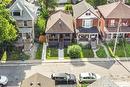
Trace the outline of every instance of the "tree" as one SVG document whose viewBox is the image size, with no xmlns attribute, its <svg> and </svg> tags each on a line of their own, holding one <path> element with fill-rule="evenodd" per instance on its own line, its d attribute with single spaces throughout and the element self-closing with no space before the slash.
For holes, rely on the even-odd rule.
<svg viewBox="0 0 130 87">
<path fill-rule="evenodd" d="M 107 3 L 107 0 L 86 0 L 86 2 L 87 2 L 93 6 L 95 8 L 100 5 L 103 5 Z"/>
<path fill-rule="evenodd" d="M 7 6 L 10 1 L 11 0 L 9 0 L 2 0 L 2 2 L 0 4 L 0 44 L 1 44 L 5 45 L 3 47 L 6 51 L 7 46 L 6 43 L 11 42 L 15 40 L 17 36 L 17 32 L 16 27 L 14 24 L 15 24 L 13 20 L 12 22 L 12 18 L 8 9 L 6 9 L 6 4 Z"/>
<path fill-rule="evenodd" d="M 69 46 L 67 50 L 68 55 L 69 53 L 70 58 L 80 58 L 81 56 L 82 49 L 81 48 L 79 45 L 71 45 L 73 46 Z"/>
</svg>

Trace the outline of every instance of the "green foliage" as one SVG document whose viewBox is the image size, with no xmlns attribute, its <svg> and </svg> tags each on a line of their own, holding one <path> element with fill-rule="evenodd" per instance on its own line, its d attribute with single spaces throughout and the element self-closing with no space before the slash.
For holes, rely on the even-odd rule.
<svg viewBox="0 0 130 87">
<path fill-rule="evenodd" d="M 46 20 L 40 16 L 39 15 L 37 22 L 38 30 L 37 30 L 39 34 L 46 32 L 45 31 Z"/>
<path fill-rule="evenodd" d="M 40 43 L 36 53 L 36 59 L 41 59 L 42 57 L 42 53 L 43 45 L 41 44 Z"/>
<path fill-rule="evenodd" d="M 1 61 L 6 61 L 7 60 L 7 56 L 6 51 L 5 51 L 2 57 Z"/>
<path fill-rule="evenodd" d="M 66 4 L 65 6 L 65 10 L 68 11 L 72 11 L 72 4 Z"/>
<path fill-rule="evenodd" d="M 103 47 L 99 46 L 101 47 L 99 49 L 96 53 L 99 58 L 106 58 L 107 56 L 105 51 Z"/>
<path fill-rule="evenodd" d="M 1 21 L 0 19 L 0 40 L 1 42 L 8 41 L 15 40 L 17 36 L 17 32 L 14 26 L 12 24 L 11 25 L 9 21 L 1 16 L 0 17 Z"/>
<path fill-rule="evenodd" d="M 96 8 L 97 6 L 107 4 L 107 0 L 86 0 L 86 2 L 90 3 L 92 6 Z"/>
<path fill-rule="evenodd" d="M 51 48 L 47 48 L 47 55 L 46 53 L 47 59 L 57 59 L 58 57 L 58 48 L 53 48 L 49 47 Z"/>
<path fill-rule="evenodd" d="M 69 46 L 67 52 L 70 58 L 81 58 L 81 54 L 82 50 L 80 46 L 78 45 L 71 45 L 73 46 Z"/>
</svg>

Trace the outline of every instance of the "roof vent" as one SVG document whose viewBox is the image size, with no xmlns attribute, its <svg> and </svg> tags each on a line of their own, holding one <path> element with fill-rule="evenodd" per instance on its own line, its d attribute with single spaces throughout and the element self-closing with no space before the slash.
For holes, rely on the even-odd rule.
<svg viewBox="0 0 130 87">
<path fill-rule="evenodd" d="M 33 82 L 32 83 L 31 81 L 30 86 L 33 86 Z"/>
<path fill-rule="evenodd" d="M 41 83 L 39 82 L 36 83 L 38 84 L 36 85 L 41 86 Z"/>
</svg>

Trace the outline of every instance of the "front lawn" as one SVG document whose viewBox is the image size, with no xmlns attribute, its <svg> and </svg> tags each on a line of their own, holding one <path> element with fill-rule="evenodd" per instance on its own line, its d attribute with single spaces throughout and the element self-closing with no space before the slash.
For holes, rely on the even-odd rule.
<svg viewBox="0 0 130 87">
<path fill-rule="evenodd" d="M 130 57 L 130 43 L 129 42 L 125 42 L 125 47 L 126 57 Z"/>
<path fill-rule="evenodd" d="M 82 50 L 82 58 L 94 58 L 94 54 L 92 48 L 91 49 L 90 45 L 82 46 L 81 44 Z"/>
<path fill-rule="evenodd" d="M 107 56 L 105 51 L 103 47 L 101 45 L 100 47 L 96 53 L 99 58 L 106 58 Z"/>
<path fill-rule="evenodd" d="M 125 49 L 123 45 L 124 45 L 122 41 L 118 42 L 120 43 L 117 43 L 115 54 L 116 56 L 121 57 L 125 57 L 125 50 L 124 52 Z M 105 44 L 108 49 L 111 56 L 113 57 L 112 53 L 114 49 L 114 41 L 112 41 L 110 42 L 106 44 Z M 111 51 L 112 51 L 112 52 L 111 53 Z"/>
<path fill-rule="evenodd" d="M 48 46 L 46 56 L 48 60 L 54 59 L 58 59 L 58 48 L 53 47 L 55 48 L 49 47 Z"/>
<path fill-rule="evenodd" d="M 41 59 L 42 55 L 43 44 L 39 44 L 38 48 L 37 49 L 36 55 L 36 59 Z"/>
</svg>

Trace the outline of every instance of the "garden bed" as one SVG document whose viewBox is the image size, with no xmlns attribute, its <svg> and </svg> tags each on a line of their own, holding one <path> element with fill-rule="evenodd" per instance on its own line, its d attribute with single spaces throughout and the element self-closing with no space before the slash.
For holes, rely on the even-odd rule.
<svg viewBox="0 0 130 87">
<path fill-rule="evenodd" d="M 101 45 L 99 49 L 98 49 L 96 53 L 99 58 L 106 58 L 107 56 L 105 51 L 103 47 Z"/>
<path fill-rule="evenodd" d="M 55 59 L 58 59 L 58 48 L 56 48 L 48 47 L 47 49 L 46 58 L 49 60 L 53 59 L 51 60 Z"/>
<path fill-rule="evenodd" d="M 39 44 L 38 48 L 37 49 L 36 55 L 36 59 L 41 59 L 42 57 L 43 44 Z"/>
</svg>

